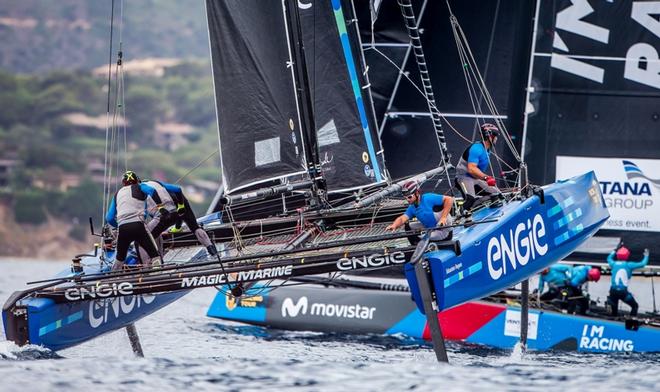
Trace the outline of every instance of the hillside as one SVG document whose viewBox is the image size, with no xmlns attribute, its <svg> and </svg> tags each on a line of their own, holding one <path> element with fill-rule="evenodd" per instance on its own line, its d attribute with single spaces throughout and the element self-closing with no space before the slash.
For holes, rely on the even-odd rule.
<svg viewBox="0 0 660 392">
<path fill-rule="evenodd" d="M 59 219 L 49 217 L 46 222 L 38 225 L 16 223 L 10 206 L 0 203 L 0 242 L 0 257 L 24 257 L 33 259 L 68 260 L 76 254 L 88 252 L 93 249 L 93 239 L 91 235 L 86 235 L 84 240 L 73 239 L 69 234 L 74 225 L 71 220 Z M 80 225 L 86 225 L 83 221 Z"/>
<path fill-rule="evenodd" d="M 19 73 L 39 73 L 57 69 L 81 69 L 88 70 L 107 63 L 109 47 L 111 1 L 61 0 L 21 0 L 4 3 L 0 9 L 0 40 L 2 47 L 0 54 L 0 68 Z M 169 58 L 192 58 L 209 59 L 204 0 L 155 0 L 123 1 L 116 0 L 115 5 L 115 25 L 114 46 L 116 50 L 119 39 L 119 15 L 123 13 L 121 37 L 125 60 L 132 60 L 150 57 Z"/>
</svg>

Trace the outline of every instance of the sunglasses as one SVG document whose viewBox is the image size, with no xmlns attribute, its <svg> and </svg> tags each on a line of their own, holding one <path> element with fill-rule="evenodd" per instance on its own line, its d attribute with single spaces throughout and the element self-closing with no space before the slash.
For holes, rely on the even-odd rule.
<svg viewBox="0 0 660 392">
<path fill-rule="evenodd" d="M 408 200 L 414 199 L 415 197 L 414 193 L 413 195 L 408 195 L 404 197 Z"/>
</svg>

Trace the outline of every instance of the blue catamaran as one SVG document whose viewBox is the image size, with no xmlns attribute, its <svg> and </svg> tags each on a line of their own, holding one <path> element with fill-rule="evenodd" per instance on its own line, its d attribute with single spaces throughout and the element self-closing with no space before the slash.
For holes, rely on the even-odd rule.
<svg viewBox="0 0 660 392">
<path fill-rule="evenodd" d="M 422 182 L 448 175 L 451 163 L 422 50 L 411 2 L 398 0 L 415 54 L 430 114 L 435 153 L 417 173 L 399 181 L 388 178 L 380 146 L 368 78 L 351 1 L 316 2 L 313 7 L 299 9 L 297 1 L 234 1 L 206 0 L 222 162 L 223 193 L 218 193 L 218 211 L 200 220 L 220 251 L 218 256 L 209 256 L 191 240 L 190 233 L 169 236 L 163 267 L 107 272 L 113 260 L 113 250 L 75 258 L 71 269 L 51 280 L 35 282 L 33 287 L 13 294 L 2 308 L 6 337 L 20 345 L 35 344 L 59 351 L 114 330 L 126 327 L 199 287 L 227 288 L 225 295 L 238 298 L 255 282 L 270 282 L 323 273 L 333 274 L 413 263 L 427 266 L 423 279 L 409 267 L 406 274 L 420 310 L 442 311 L 510 287 L 561 259 L 594 234 L 609 216 L 593 172 L 538 188 L 526 183 L 524 175 L 498 199 L 483 199 L 478 207 L 455 220 L 453 240 L 411 246 L 406 238 L 423 233 L 412 231 L 385 234 L 386 225 L 403 210 L 403 202 L 395 200 L 405 180 Z M 331 34 L 323 39 L 325 52 L 309 50 L 319 46 L 320 31 Z M 335 70 L 309 76 L 312 70 L 324 67 Z M 504 132 L 503 139 L 513 148 L 512 139 Z M 262 38 L 271 36 L 282 38 L 267 43 Z"/>
</svg>

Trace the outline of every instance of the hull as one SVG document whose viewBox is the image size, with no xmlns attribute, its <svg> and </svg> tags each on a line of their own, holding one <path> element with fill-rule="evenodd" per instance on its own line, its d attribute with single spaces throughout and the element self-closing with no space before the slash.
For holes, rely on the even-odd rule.
<svg viewBox="0 0 660 392">
<path fill-rule="evenodd" d="M 211 317 L 280 329 L 314 331 L 331 333 L 395 335 L 429 340 L 430 336 L 425 316 L 417 309 L 408 292 L 402 292 L 312 286 L 308 287 L 283 287 L 276 290 L 265 289 L 256 297 L 233 300 L 218 292 L 206 315 Z M 660 352 L 660 328 L 593 317 L 577 316 L 551 311 L 532 309 L 529 315 L 529 327 L 528 348 L 536 351 L 563 350 L 583 352 Z M 517 307 L 483 301 L 475 301 L 454 307 L 438 314 L 445 339 L 504 349 L 512 349 L 519 341 L 520 311 Z"/>
<path fill-rule="evenodd" d="M 127 296 L 74 303 L 57 304 L 52 299 L 42 298 L 32 299 L 23 304 L 26 308 L 27 316 L 30 321 L 27 325 L 27 331 L 30 344 L 39 345 L 55 351 L 69 348 L 105 334 L 127 326 L 177 300 L 188 292 L 176 292 L 167 294 Z M 8 330 L 5 319 L 5 329 Z"/>
<path fill-rule="evenodd" d="M 543 187 L 543 196 L 533 196 L 521 201 L 513 201 L 499 208 L 482 209 L 473 215 L 475 220 L 498 219 L 492 223 L 456 229 L 453 236 L 460 241 L 461 247 L 460 255 L 449 250 L 439 250 L 425 255 L 430 261 L 430 276 L 440 311 L 469 301 L 485 297 L 512 286 L 564 258 L 595 233 L 609 217 L 596 177 L 592 172 Z M 405 272 L 418 308 L 423 310 L 413 265 L 406 264 Z"/>
<path fill-rule="evenodd" d="M 190 291 L 179 291 L 169 293 L 132 295 L 64 303 L 41 297 L 26 297 L 14 302 L 13 297 L 8 300 L 2 312 L 4 328 L 8 340 L 13 341 L 20 345 L 27 344 L 38 345 L 56 351 L 72 347 L 105 334 L 127 326 L 154 312 L 186 295 Z M 83 272 L 92 275 L 100 272 L 99 258 L 86 258 L 83 262 Z M 57 277 L 73 276 L 70 270 L 64 270 Z M 22 293 L 18 291 L 15 296 Z"/>
</svg>

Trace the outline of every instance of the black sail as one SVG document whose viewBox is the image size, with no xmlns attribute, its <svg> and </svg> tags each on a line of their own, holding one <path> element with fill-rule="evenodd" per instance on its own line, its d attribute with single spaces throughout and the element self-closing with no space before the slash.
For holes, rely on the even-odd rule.
<svg viewBox="0 0 660 392">
<path fill-rule="evenodd" d="M 346 23 L 352 19 L 352 4 L 338 0 L 298 2 L 301 19 L 307 69 L 312 96 L 316 133 L 316 139 L 320 156 L 321 171 L 330 192 L 358 188 L 385 181 L 384 164 L 369 90 L 365 76 L 358 33 L 354 23 Z"/>
<path fill-rule="evenodd" d="M 291 67 L 288 66 L 290 58 L 282 1 L 234 0 L 207 0 L 206 5 L 219 132 L 223 182 L 227 193 L 256 184 L 272 180 L 307 173 Z"/>
<path fill-rule="evenodd" d="M 633 252 L 633 258 L 640 258 L 643 248 L 651 248 L 651 255 L 660 253 L 660 227 L 652 217 L 657 217 L 660 201 L 660 78 L 660 27 L 658 2 L 631 1 L 595 2 L 560 0 L 544 0 L 539 2 L 537 31 L 531 71 L 529 101 L 527 107 L 527 128 L 524 152 L 530 168 L 530 179 L 538 183 L 546 183 L 572 175 L 576 171 L 595 170 L 611 217 L 601 229 L 601 235 L 621 238 Z"/>
</svg>

